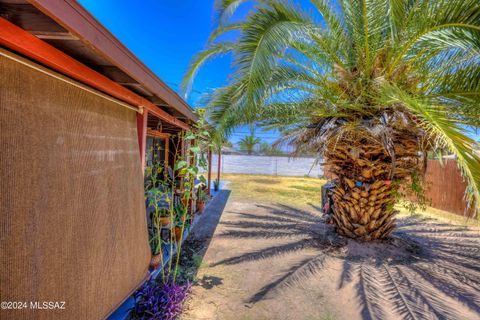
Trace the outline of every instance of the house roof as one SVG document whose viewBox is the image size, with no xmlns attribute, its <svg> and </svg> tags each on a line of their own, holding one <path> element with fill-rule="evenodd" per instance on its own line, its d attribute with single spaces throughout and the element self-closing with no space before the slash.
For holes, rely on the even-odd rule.
<svg viewBox="0 0 480 320">
<path fill-rule="evenodd" d="M 172 116 L 184 122 L 188 123 L 195 122 L 198 118 L 190 106 L 133 54 L 83 7 L 74 0 L 34 0 L 30 1 L 18 0 L 0 0 L 0 16 L 75 59 L 92 69 L 147 100 Z"/>
</svg>

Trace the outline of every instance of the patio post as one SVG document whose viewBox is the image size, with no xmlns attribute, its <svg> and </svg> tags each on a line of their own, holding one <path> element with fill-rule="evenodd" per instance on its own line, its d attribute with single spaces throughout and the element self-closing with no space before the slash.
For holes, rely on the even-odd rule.
<svg viewBox="0 0 480 320">
<path fill-rule="evenodd" d="M 220 182 L 221 174 L 220 170 L 221 172 L 221 159 L 222 153 L 221 146 L 218 151 L 218 161 L 217 176 L 217 180 L 219 184 Z"/>
<path fill-rule="evenodd" d="M 211 188 L 212 170 L 212 150 L 210 147 L 208 150 L 208 182 L 207 191 L 210 196 L 211 193 Z"/>
<path fill-rule="evenodd" d="M 148 114 L 148 110 L 144 108 L 142 114 L 138 113 L 137 114 L 137 131 L 139 146 L 140 153 L 140 157 L 142 169 L 142 174 L 144 174 L 145 169 L 146 149 L 147 127 Z"/>
</svg>

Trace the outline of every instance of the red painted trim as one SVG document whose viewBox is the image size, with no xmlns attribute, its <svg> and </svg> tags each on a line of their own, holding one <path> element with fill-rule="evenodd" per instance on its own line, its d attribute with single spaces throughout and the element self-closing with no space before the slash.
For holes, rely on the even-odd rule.
<svg viewBox="0 0 480 320">
<path fill-rule="evenodd" d="M 146 153 L 146 149 L 147 129 L 148 111 L 146 110 L 145 109 L 143 114 L 137 114 L 137 130 L 139 146 L 141 163 L 142 165 L 142 172 L 144 173 L 145 169 Z"/>
<path fill-rule="evenodd" d="M 0 44 L 12 50 L 22 54 L 36 61 L 76 80 L 92 87 L 127 103 L 138 107 L 142 106 L 159 118 L 176 126 L 186 130 L 190 130 L 190 126 L 165 112 L 146 99 L 137 95 L 128 89 L 111 80 L 105 76 L 93 70 L 76 60 L 26 31 L 11 23 L 4 18 L 0 18 Z"/>
</svg>

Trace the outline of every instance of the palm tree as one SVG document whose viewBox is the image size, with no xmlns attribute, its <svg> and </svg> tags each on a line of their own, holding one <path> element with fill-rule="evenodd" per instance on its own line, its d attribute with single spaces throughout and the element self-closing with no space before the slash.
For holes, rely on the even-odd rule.
<svg viewBox="0 0 480 320">
<path fill-rule="evenodd" d="M 266 142 L 262 142 L 259 147 L 259 151 L 262 155 L 271 156 L 276 156 L 283 155 L 284 153 L 274 145 L 272 145 Z"/>
<path fill-rule="evenodd" d="M 266 142 L 261 142 L 259 146 L 259 153 L 263 155 L 271 155 L 274 150 L 273 146 Z"/>
<path fill-rule="evenodd" d="M 251 135 L 243 137 L 239 142 L 240 150 L 247 152 L 248 155 L 251 155 L 253 153 L 255 146 L 259 144 L 262 141 L 257 137 L 255 137 L 252 133 Z"/>
<path fill-rule="evenodd" d="M 200 67 L 207 59 L 232 52 L 234 69 L 228 84 L 216 90 L 209 102 L 209 116 L 226 132 L 239 124 L 254 123 L 280 130 L 283 135 L 282 141 L 295 147 L 296 152 L 315 152 L 326 159 L 330 171 L 338 177 L 335 199 L 334 220 L 337 232 L 346 236 L 368 240 L 386 238 L 395 227 L 395 205 L 403 189 L 400 185 L 409 185 L 420 202 L 424 202 L 422 184 L 429 151 L 441 154 L 448 152 L 455 154 L 459 166 L 469 185 L 466 194 L 470 204 L 479 211 L 480 157 L 473 152 L 474 140 L 468 137 L 467 130 L 480 127 L 480 2 L 476 0 L 389 0 L 340 0 L 332 5 L 326 0 L 309 0 L 317 11 L 309 15 L 291 0 L 258 0 L 244 19 L 231 23 L 229 19 L 245 0 L 217 0 L 218 28 L 212 33 L 208 47 L 196 56 L 184 79 L 183 86 L 186 90 Z M 238 33 L 234 40 L 218 41 L 218 36 L 234 30 Z"/>
</svg>

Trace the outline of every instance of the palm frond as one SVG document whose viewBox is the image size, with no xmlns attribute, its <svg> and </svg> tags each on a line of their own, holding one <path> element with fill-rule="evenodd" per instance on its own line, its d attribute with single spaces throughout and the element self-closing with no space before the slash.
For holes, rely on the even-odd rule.
<svg viewBox="0 0 480 320">
<path fill-rule="evenodd" d="M 227 54 L 235 50 L 235 44 L 231 42 L 226 43 L 212 44 L 206 49 L 195 56 L 189 68 L 183 78 L 181 85 L 181 89 L 185 96 L 188 94 L 191 88 L 191 85 L 198 71 L 206 61 L 215 57 Z"/>
<path fill-rule="evenodd" d="M 308 17 L 300 11 L 289 5 L 282 3 L 275 3 L 269 8 L 261 8 L 255 13 L 248 17 L 241 36 L 238 42 L 238 50 L 233 64 L 237 67 L 234 74 L 234 78 L 238 79 L 238 91 L 243 93 L 247 100 L 245 113 L 253 118 L 255 112 L 254 109 L 260 98 L 257 93 L 256 89 L 265 85 L 266 80 L 264 75 L 276 65 L 276 57 L 282 54 L 292 41 L 297 40 L 305 31 L 311 23 Z"/>
<path fill-rule="evenodd" d="M 249 1 L 250 0 L 216 0 L 214 5 L 216 13 L 215 20 L 218 26 L 226 23 L 234 14 L 239 7 L 243 4 Z"/>
<path fill-rule="evenodd" d="M 421 119 L 421 123 L 432 136 L 436 143 L 433 149 L 445 149 L 450 151 L 456 156 L 459 168 L 468 181 L 468 186 L 466 193 L 468 199 L 479 211 L 480 207 L 480 158 L 475 152 L 475 146 L 476 142 L 465 134 L 465 129 L 462 128 L 462 123 L 455 119 L 448 113 L 448 109 L 441 106 L 434 106 L 424 103 L 420 100 L 411 97 L 397 88 L 390 87 L 385 90 L 386 103 L 391 104 L 399 104 L 405 106 Z"/>
<path fill-rule="evenodd" d="M 210 43 L 214 42 L 217 38 L 226 33 L 237 30 L 241 30 L 245 24 L 241 23 L 230 23 L 232 24 L 221 25 L 214 30 L 211 34 L 208 39 L 209 44 Z"/>
<path fill-rule="evenodd" d="M 389 117 L 405 118 L 414 127 L 420 153 L 433 150 L 450 151 L 456 154 L 460 168 L 469 183 L 468 197 L 470 201 L 477 200 L 478 207 L 480 180 L 479 157 L 471 151 L 475 142 L 466 135 L 466 130 L 477 130 L 480 126 L 480 1 L 473 0 L 310 0 L 321 20 L 303 11 L 296 0 L 264 0 L 250 1 L 254 5 L 240 21 L 230 22 L 230 18 L 246 0 L 218 0 L 216 4 L 218 28 L 213 32 L 207 49 L 197 56 L 185 77 L 183 87 L 187 88 L 201 65 L 210 58 L 230 52 L 233 57 L 233 69 L 226 85 L 215 92 L 208 101 L 209 115 L 218 128 L 228 133 L 236 126 L 255 123 L 270 128 L 277 128 L 284 136 L 282 140 L 294 144 L 297 150 L 313 151 L 322 154 L 329 138 L 338 139 L 360 132 L 370 134 L 372 139 L 393 150 L 391 145 L 395 140 L 387 135 L 393 132 L 406 132 L 402 121 L 378 122 Z M 221 41 L 221 35 L 233 31 L 238 32 L 232 42 Z M 389 150 L 388 155 L 395 161 L 395 155 Z M 376 135 L 375 130 L 383 133 L 383 137 Z"/>
</svg>

